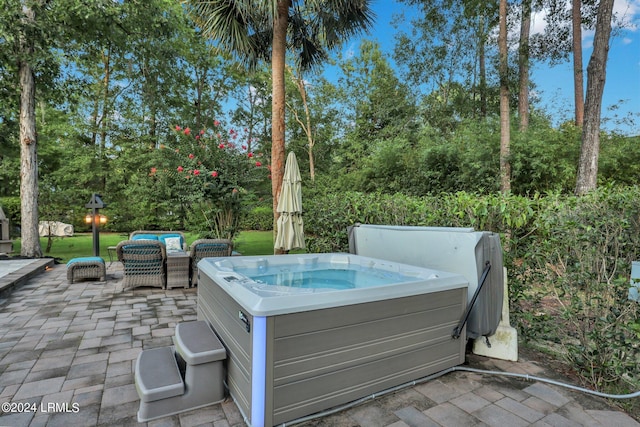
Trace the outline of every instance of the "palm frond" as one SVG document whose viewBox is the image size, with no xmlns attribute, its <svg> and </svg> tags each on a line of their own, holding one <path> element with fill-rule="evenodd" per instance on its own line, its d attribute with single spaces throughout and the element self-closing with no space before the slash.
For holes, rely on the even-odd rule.
<svg viewBox="0 0 640 427">
<path fill-rule="evenodd" d="M 201 31 L 204 36 L 218 44 L 219 48 L 233 54 L 250 66 L 268 55 L 265 51 L 265 45 L 262 41 L 271 30 L 272 17 L 262 11 L 269 10 L 272 0 L 251 1 L 237 0 L 188 0 L 184 3 L 191 18 Z"/>
<path fill-rule="evenodd" d="M 270 60 L 274 18 L 279 0 L 183 0 L 192 19 L 200 29 L 204 36 L 214 41 L 221 50 L 230 52 L 235 55 L 250 67 L 255 67 L 259 61 Z M 294 52 L 299 66 L 303 69 L 310 69 L 327 59 L 329 51 L 344 43 L 349 37 L 369 30 L 374 22 L 375 16 L 370 6 L 371 0 L 292 0 L 289 19 L 288 48 Z"/>
<path fill-rule="evenodd" d="M 370 29 L 376 17 L 370 7 L 370 0 L 308 0 L 304 1 L 298 0 L 293 3 L 292 12 L 290 19 L 290 49 L 296 52 L 298 66 L 304 69 L 311 69 L 328 57 L 328 51 L 334 49 L 344 43 L 347 38 Z"/>
</svg>

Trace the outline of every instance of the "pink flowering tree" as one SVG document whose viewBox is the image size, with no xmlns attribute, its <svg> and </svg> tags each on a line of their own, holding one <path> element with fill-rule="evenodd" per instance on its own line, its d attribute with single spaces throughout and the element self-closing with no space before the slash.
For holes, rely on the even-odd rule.
<svg viewBox="0 0 640 427">
<path fill-rule="evenodd" d="M 260 184 L 268 181 L 269 169 L 263 162 L 263 154 L 247 151 L 248 146 L 239 133 L 232 129 L 225 131 L 217 120 L 213 128 L 194 131 L 188 127 L 175 126 L 174 131 L 175 140 L 170 145 L 161 145 L 159 151 L 164 167 L 152 167 L 148 175 L 154 179 L 163 181 L 168 189 L 173 207 L 177 204 L 184 215 L 184 223 L 187 230 L 198 233 L 201 238 L 233 238 L 237 232 L 243 206 L 242 200 L 253 193 Z"/>
</svg>

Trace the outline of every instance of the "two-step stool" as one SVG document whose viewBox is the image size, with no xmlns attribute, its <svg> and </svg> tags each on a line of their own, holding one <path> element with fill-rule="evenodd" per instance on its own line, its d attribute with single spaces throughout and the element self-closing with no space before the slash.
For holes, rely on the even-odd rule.
<svg viewBox="0 0 640 427">
<path fill-rule="evenodd" d="M 176 327 L 173 346 L 144 350 L 138 356 L 135 368 L 135 382 L 140 401 L 140 407 L 137 415 L 139 423 L 213 404 L 225 399 L 223 360 L 227 358 L 225 349 L 206 321 L 180 322 Z"/>
</svg>

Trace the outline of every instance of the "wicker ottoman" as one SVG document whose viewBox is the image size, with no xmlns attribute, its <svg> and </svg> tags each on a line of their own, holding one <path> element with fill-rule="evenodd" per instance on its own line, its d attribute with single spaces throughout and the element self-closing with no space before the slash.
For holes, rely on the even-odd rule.
<svg viewBox="0 0 640 427">
<path fill-rule="evenodd" d="M 67 264 L 67 279 L 70 284 L 80 279 L 97 279 L 101 281 L 106 281 L 106 269 L 104 260 L 99 257 L 81 257 L 71 259 Z"/>
</svg>

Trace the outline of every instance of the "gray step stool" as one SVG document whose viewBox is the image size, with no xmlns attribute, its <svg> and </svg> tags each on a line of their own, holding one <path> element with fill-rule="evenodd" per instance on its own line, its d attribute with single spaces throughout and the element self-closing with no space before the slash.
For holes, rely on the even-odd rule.
<svg viewBox="0 0 640 427">
<path fill-rule="evenodd" d="M 226 351 L 206 321 L 180 322 L 176 327 L 174 339 L 175 347 L 164 347 L 156 349 L 144 350 L 137 358 L 135 370 L 135 382 L 140 401 L 140 407 L 137 415 L 139 423 L 213 404 L 225 399 L 223 362 L 226 357 Z"/>
</svg>

